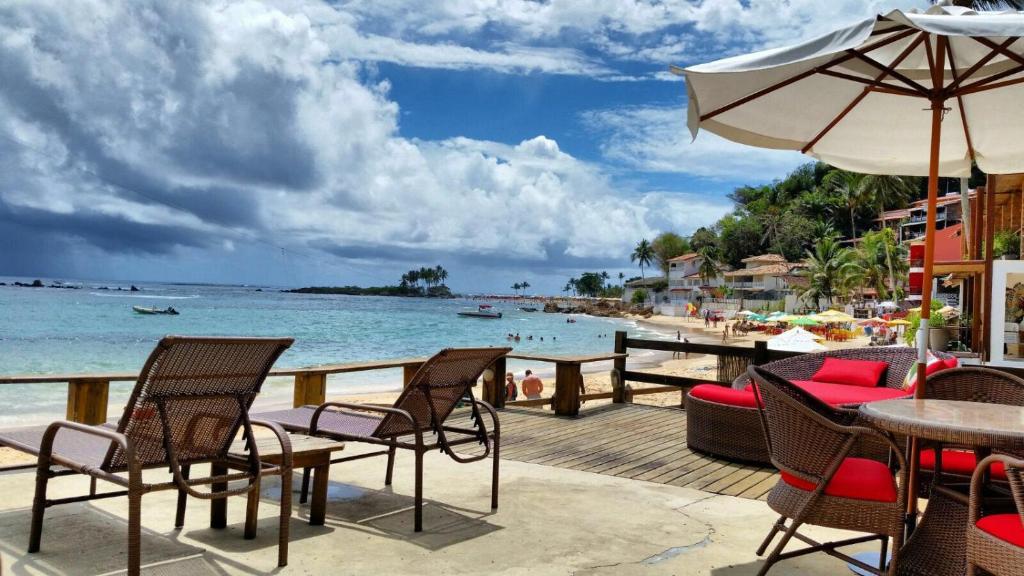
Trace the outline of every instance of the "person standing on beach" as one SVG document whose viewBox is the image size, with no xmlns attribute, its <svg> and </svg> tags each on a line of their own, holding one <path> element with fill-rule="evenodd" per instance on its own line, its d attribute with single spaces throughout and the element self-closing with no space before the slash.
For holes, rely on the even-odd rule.
<svg viewBox="0 0 1024 576">
<path fill-rule="evenodd" d="M 512 372 L 508 372 L 506 375 L 506 401 L 515 401 L 518 396 L 518 389 Z"/>
<path fill-rule="evenodd" d="M 531 370 L 526 370 L 524 379 L 522 380 L 521 384 L 523 392 L 526 395 L 527 399 L 540 399 L 543 388 L 543 383 L 540 378 L 533 374 Z"/>
</svg>

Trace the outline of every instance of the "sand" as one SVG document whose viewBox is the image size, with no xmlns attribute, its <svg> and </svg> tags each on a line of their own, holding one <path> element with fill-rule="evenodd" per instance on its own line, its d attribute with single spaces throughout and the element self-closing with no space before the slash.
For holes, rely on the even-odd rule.
<svg viewBox="0 0 1024 576">
<path fill-rule="evenodd" d="M 633 319 L 650 327 L 674 334 L 677 329 L 693 343 L 718 343 L 752 348 L 754 341 L 768 339 L 764 334 L 754 333 L 744 336 L 731 336 L 723 341 L 723 322 L 716 329 L 703 327 L 703 320 L 655 315 L 649 318 L 638 317 Z M 653 373 L 687 377 L 712 381 L 716 379 L 717 358 L 713 356 L 691 355 L 687 358 L 673 359 L 671 353 L 660 353 L 644 360 L 639 366 L 635 361 L 631 368 Z M 329 395 L 328 400 L 355 403 L 391 405 L 397 397 L 398 391 L 352 395 Z M 610 392 L 612 388 L 610 371 L 605 370 L 584 372 L 585 387 L 588 393 Z M 634 398 L 634 403 L 661 406 L 681 406 L 683 398 L 681 392 L 639 395 Z M 34 458 L 6 448 L 0 448 L 0 466 L 33 462 Z M 867 346 L 869 340 L 865 336 L 845 342 L 821 342 L 828 348 L 835 349 Z M 545 380 L 545 389 L 541 397 L 550 397 L 554 391 L 553 379 Z M 258 410 L 278 409 L 291 407 L 287 405 L 262 404 Z M 584 405 L 593 406 L 610 402 L 610 400 L 591 400 Z M 551 366 L 538 366 L 537 373 L 545 373 Z M 633 389 L 649 386 L 641 383 L 630 383 Z"/>
</svg>

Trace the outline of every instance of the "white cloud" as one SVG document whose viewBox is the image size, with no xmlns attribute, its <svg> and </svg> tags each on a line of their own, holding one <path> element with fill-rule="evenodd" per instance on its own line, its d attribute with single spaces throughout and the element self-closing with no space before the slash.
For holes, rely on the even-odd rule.
<svg viewBox="0 0 1024 576">
<path fill-rule="evenodd" d="M 652 235 L 663 225 L 691 225 L 668 214 L 685 212 L 679 198 L 620 191 L 601 168 L 565 153 L 554 139 L 541 135 L 513 144 L 458 138 L 429 142 L 404 138 L 398 132 L 399 105 L 389 98 L 387 83 L 364 85 L 358 64 L 330 61 L 335 47 L 310 13 L 253 2 L 167 5 L 161 2 L 79 2 L 74 8 L 55 0 L 23 10 L 0 9 L 0 37 L 21 38 L 0 48 L 0 84 L 10 87 L 0 92 L 0 135 L 28 144 L 27 148 L 0 138 L 0 171 L 17 176 L 0 188 L 0 224 L 31 225 L 37 235 L 70 239 L 112 253 L 194 254 L 193 249 L 247 253 L 253 242 L 269 242 L 297 250 L 319 249 L 351 258 L 377 261 L 416 260 L 422 254 L 476 255 L 479 262 L 506 259 L 553 267 L 621 257 L 638 237 Z"/>
<path fill-rule="evenodd" d="M 762 149 L 734 143 L 704 131 L 693 141 L 686 126 L 686 110 L 685 103 L 673 106 L 640 106 L 591 111 L 583 114 L 583 120 L 590 129 L 602 135 L 601 151 L 606 158 L 634 169 L 656 172 L 675 173 L 718 179 L 761 181 L 774 178 L 780 178 L 797 166 L 813 160 L 796 152 Z"/>
</svg>

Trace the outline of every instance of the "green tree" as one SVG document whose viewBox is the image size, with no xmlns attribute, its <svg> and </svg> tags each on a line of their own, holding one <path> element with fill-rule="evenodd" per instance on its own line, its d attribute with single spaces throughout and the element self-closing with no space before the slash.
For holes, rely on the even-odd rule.
<svg viewBox="0 0 1024 576">
<path fill-rule="evenodd" d="M 520 285 L 521 288 L 524 292 L 524 297 L 526 289 L 530 288 L 531 286 L 527 281 L 523 281 Z"/>
<path fill-rule="evenodd" d="M 762 250 L 763 229 L 757 218 L 752 216 L 744 216 L 728 215 L 719 220 L 720 237 L 718 245 L 720 260 L 735 267 L 740 265 L 742 260 L 749 256 L 759 254 Z"/>
<path fill-rule="evenodd" d="M 521 283 L 517 282 L 510 287 L 514 290 L 515 297 L 516 296 L 518 296 L 518 292 L 522 287 Z"/>
<path fill-rule="evenodd" d="M 648 293 L 644 288 L 639 288 L 632 293 L 631 300 L 631 304 L 636 304 L 643 305 L 646 301 L 648 297 Z"/>
<path fill-rule="evenodd" d="M 669 260 L 677 256 L 683 255 L 691 249 L 688 240 L 673 232 L 662 232 L 651 242 L 651 246 L 654 251 L 656 261 L 663 274 L 667 276 L 669 269 Z"/>
<path fill-rule="evenodd" d="M 837 169 L 826 175 L 822 185 L 827 188 L 839 194 L 849 211 L 851 234 L 850 238 L 857 238 L 856 225 L 857 211 L 872 200 L 871 194 L 865 185 L 866 175 Z"/>
<path fill-rule="evenodd" d="M 808 279 L 808 287 L 803 291 L 802 296 L 816 304 L 820 298 L 825 298 L 830 306 L 833 302 L 834 298 L 844 293 L 851 277 L 850 254 L 849 250 L 842 247 L 837 239 L 827 237 L 818 240 L 813 249 L 807 251 L 806 269 L 803 273 Z"/>
<path fill-rule="evenodd" d="M 698 269 L 698 274 L 701 280 L 704 285 L 710 285 L 713 280 L 719 275 L 720 271 L 717 261 L 718 256 L 717 252 L 713 246 L 705 246 L 699 253 L 702 261 Z"/>
<path fill-rule="evenodd" d="M 583 272 L 577 281 L 576 290 L 582 295 L 592 297 L 600 295 L 604 288 L 604 284 L 600 273 L 594 272 Z"/>
<path fill-rule="evenodd" d="M 645 279 L 644 272 L 645 266 L 649 267 L 656 256 L 651 244 L 647 239 L 642 239 L 636 246 L 630 256 L 631 262 L 635 262 L 639 264 L 642 279 Z"/>
<path fill-rule="evenodd" d="M 717 246 L 718 242 L 718 237 L 715 232 L 705 227 L 700 227 L 691 236 L 689 241 L 691 249 L 696 252 L 707 246 Z"/>
</svg>

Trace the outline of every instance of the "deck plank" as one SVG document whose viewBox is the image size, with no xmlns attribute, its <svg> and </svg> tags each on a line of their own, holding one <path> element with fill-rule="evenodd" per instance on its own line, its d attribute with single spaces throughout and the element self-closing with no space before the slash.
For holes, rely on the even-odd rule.
<svg viewBox="0 0 1024 576">
<path fill-rule="evenodd" d="M 557 417 L 551 411 L 535 408 L 508 408 L 500 412 L 502 444 L 501 457 L 506 459 L 699 489 L 711 493 L 763 500 L 778 478 L 775 469 L 755 465 L 732 463 L 691 451 L 685 446 L 686 416 L 684 410 L 635 404 L 604 404 L 597 406 L 584 406 L 578 417 Z"/>
</svg>

